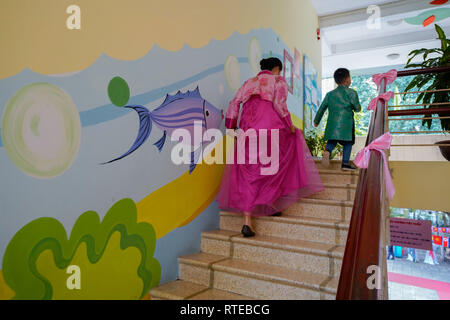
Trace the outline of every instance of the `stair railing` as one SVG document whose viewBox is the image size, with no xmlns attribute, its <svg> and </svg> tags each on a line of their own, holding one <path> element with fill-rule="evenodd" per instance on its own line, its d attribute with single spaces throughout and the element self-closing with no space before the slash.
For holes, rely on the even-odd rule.
<svg viewBox="0 0 450 320">
<path fill-rule="evenodd" d="M 361 169 L 358 181 L 352 213 L 340 276 L 336 299 L 341 300 L 388 300 L 388 286 L 386 256 L 386 244 L 389 237 L 389 204 L 385 188 L 383 161 L 381 154 L 377 152 L 371 152 L 368 169 Z M 396 111 L 388 110 L 387 102 L 381 99 L 378 102 L 371 121 L 366 142 L 366 146 L 389 130 L 389 116 L 397 116 L 427 114 L 434 113 L 428 109 Z M 401 71 L 397 72 L 397 77 L 431 73 L 446 72 L 450 71 L 450 66 L 438 68 L 420 69 Z M 386 93 L 386 80 L 382 79 L 379 89 L 379 95 Z M 438 108 L 442 111 L 449 111 L 446 109 Z"/>
</svg>

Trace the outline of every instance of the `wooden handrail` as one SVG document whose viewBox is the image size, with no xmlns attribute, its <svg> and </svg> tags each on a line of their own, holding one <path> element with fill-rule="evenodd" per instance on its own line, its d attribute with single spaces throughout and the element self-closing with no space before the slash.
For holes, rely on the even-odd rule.
<svg viewBox="0 0 450 320">
<path fill-rule="evenodd" d="M 382 157 L 378 152 L 371 152 L 368 168 L 360 171 L 345 249 L 341 270 L 336 298 L 338 300 L 380 300 L 388 298 L 386 255 L 386 235 L 389 234 L 388 227 L 388 205 L 386 196 Z M 388 115 L 410 115 L 411 110 L 396 110 L 388 111 L 384 100 L 379 100 L 370 125 L 366 142 L 366 146 L 383 134 L 388 131 Z M 409 70 L 398 72 L 398 77 L 439 72 L 450 72 L 450 66 L 438 68 Z M 368 287 L 369 277 L 373 276 L 370 266 L 376 266 L 377 275 L 381 278 L 381 285 L 373 289 Z M 386 84 L 384 78 L 380 84 L 379 94 L 386 93 Z M 414 112 L 418 112 L 417 108 Z"/>
<path fill-rule="evenodd" d="M 397 77 L 401 77 L 408 76 L 423 74 L 437 73 L 446 72 L 450 72 L 450 66 L 444 66 L 442 67 L 426 68 L 398 71 L 397 73 Z"/>
<path fill-rule="evenodd" d="M 449 113 L 450 115 L 450 107 L 443 107 L 439 108 L 426 108 L 416 109 L 396 110 L 390 110 L 388 111 L 388 115 L 389 117 L 398 116 L 419 115 L 424 115 L 441 114 L 445 114 Z"/>
</svg>

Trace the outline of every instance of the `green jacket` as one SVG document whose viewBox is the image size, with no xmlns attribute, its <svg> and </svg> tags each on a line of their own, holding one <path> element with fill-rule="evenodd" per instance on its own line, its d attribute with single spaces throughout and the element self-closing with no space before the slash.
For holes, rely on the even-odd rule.
<svg viewBox="0 0 450 320">
<path fill-rule="evenodd" d="M 358 96 L 356 91 L 340 84 L 337 88 L 332 91 L 327 93 L 314 119 L 314 124 L 319 124 L 326 110 L 328 109 L 328 118 L 326 126 L 324 140 L 331 140 L 354 141 L 354 112 L 358 112 L 361 111 L 361 107 Z"/>
</svg>

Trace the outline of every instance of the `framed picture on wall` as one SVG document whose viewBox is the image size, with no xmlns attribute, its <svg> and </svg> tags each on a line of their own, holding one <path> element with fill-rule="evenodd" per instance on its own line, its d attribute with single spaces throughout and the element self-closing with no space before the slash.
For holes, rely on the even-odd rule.
<svg viewBox="0 0 450 320">
<path fill-rule="evenodd" d="M 321 93 L 320 88 L 318 82 L 318 72 L 317 70 L 309 58 L 304 54 L 304 104 L 308 106 L 314 114 L 317 112 L 321 102 Z"/>
<path fill-rule="evenodd" d="M 311 109 L 306 105 L 304 105 L 304 107 L 303 112 L 304 110 L 303 121 L 304 129 L 311 129 L 312 127 L 312 116 Z"/>
<path fill-rule="evenodd" d="M 294 74 L 297 79 L 300 79 L 303 75 L 303 62 L 302 58 L 303 58 L 302 54 L 299 52 L 297 48 L 294 48 Z"/>
<path fill-rule="evenodd" d="M 294 73 L 294 61 L 292 57 L 287 51 L 288 50 L 284 49 L 284 59 L 283 64 L 284 66 L 283 71 L 283 75 L 288 85 L 288 90 L 292 95 L 294 91 L 294 77 L 293 79 Z"/>
</svg>

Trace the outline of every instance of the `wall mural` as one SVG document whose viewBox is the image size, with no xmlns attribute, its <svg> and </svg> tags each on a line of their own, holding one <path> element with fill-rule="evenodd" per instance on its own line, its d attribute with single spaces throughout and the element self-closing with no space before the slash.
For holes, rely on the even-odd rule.
<svg viewBox="0 0 450 320">
<path fill-rule="evenodd" d="M 450 9 L 448 6 L 444 7 L 437 7 L 439 6 L 447 4 L 449 0 L 434 0 L 428 3 L 436 8 L 432 8 L 434 9 L 424 11 L 417 15 L 413 17 L 409 17 L 404 19 L 406 23 L 414 25 L 422 25 L 424 28 L 432 24 L 432 23 L 444 20 L 450 17 Z"/>
<path fill-rule="evenodd" d="M 0 299 L 147 299 L 149 290 L 161 281 L 165 282 L 177 278 L 177 256 L 199 251 L 201 230 L 218 228 L 218 209 L 214 201 L 220 182 L 223 165 L 175 165 L 170 160 L 170 152 L 175 143 L 168 138 L 175 128 L 183 127 L 190 130 L 193 120 L 200 120 L 205 128 L 223 128 L 222 115 L 234 93 L 244 81 L 258 72 L 261 57 L 275 56 L 282 59 L 286 46 L 272 29 L 261 29 L 242 34 L 236 32 L 224 40 L 212 40 L 201 48 L 183 47 L 177 51 L 167 51 L 155 45 L 145 56 L 132 61 L 117 60 L 104 54 L 83 71 L 45 76 L 26 69 L 15 75 L 0 80 L 1 139 L 0 144 L 0 257 L 2 264 L 0 272 Z M 298 92 L 288 97 L 288 105 L 294 119 L 302 120 L 302 101 Z M 80 273 L 80 288 L 69 288 L 70 268 Z M 215 143 L 217 150 L 225 148 L 222 140 Z M 298 88 L 300 79 L 294 76 L 294 88 Z M 186 232 L 192 241 L 185 241 Z"/>
<path fill-rule="evenodd" d="M 3 273 L 5 281 L 15 293 L 14 299 L 136 299 L 143 298 L 151 287 L 159 284 L 161 269 L 159 262 L 153 257 L 156 243 L 155 231 L 152 226 L 146 223 L 137 223 L 137 207 L 131 199 L 123 199 L 112 206 L 101 222 L 97 213 L 93 211 L 84 212 L 76 221 L 68 238 L 62 223 L 52 218 L 39 218 L 29 223 L 16 233 L 10 242 L 5 252 L 3 262 Z M 71 288 L 67 283 L 68 276 L 66 270 L 71 265 L 79 268 L 80 283 L 78 291 Z"/>
<path fill-rule="evenodd" d="M 167 133 L 170 137 L 175 129 L 185 128 L 193 138 L 194 136 L 194 122 L 197 121 L 201 122 L 202 128 L 202 136 L 205 130 L 212 128 L 218 129 L 224 117 L 223 110 L 219 110 L 201 97 L 198 86 L 195 90 L 184 93 L 178 92 L 172 96 L 168 94 L 162 104 L 151 112 L 146 107 L 138 105 L 131 106 L 125 105 L 128 101 L 129 97 L 129 87 L 125 80 L 119 77 L 115 77 L 110 82 L 108 86 L 108 92 L 111 102 L 117 106 L 133 109 L 139 114 L 139 129 L 138 134 L 131 148 L 125 153 L 119 157 L 107 162 L 110 163 L 121 159 L 127 156 L 139 148 L 148 138 L 152 130 L 153 123 L 163 131 L 163 136 L 154 144 L 160 152 L 165 144 Z M 191 153 L 190 174 L 194 170 L 200 157 L 200 152 L 203 147 L 200 142 L 199 146 L 192 144 L 193 150 Z M 190 141 L 194 144 L 194 139 Z"/>
<path fill-rule="evenodd" d="M 317 70 L 309 58 L 305 54 L 304 59 L 304 98 L 305 128 L 312 128 L 312 118 L 313 120 L 317 111 L 320 106 L 322 97 L 320 87 L 318 81 L 318 74 Z"/>
<path fill-rule="evenodd" d="M 33 83 L 18 90 L 10 99 L 3 112 L 1 133 L 3 145 L 11 161 L 22 171 L 36 178 L 52 178 L 61 174 L 70 167 L 78 152 L 80 141 L 81 130 L 80 121 L 77 109 L 69 95 L 57 86 L 47 83 Z"/>
</svg>

